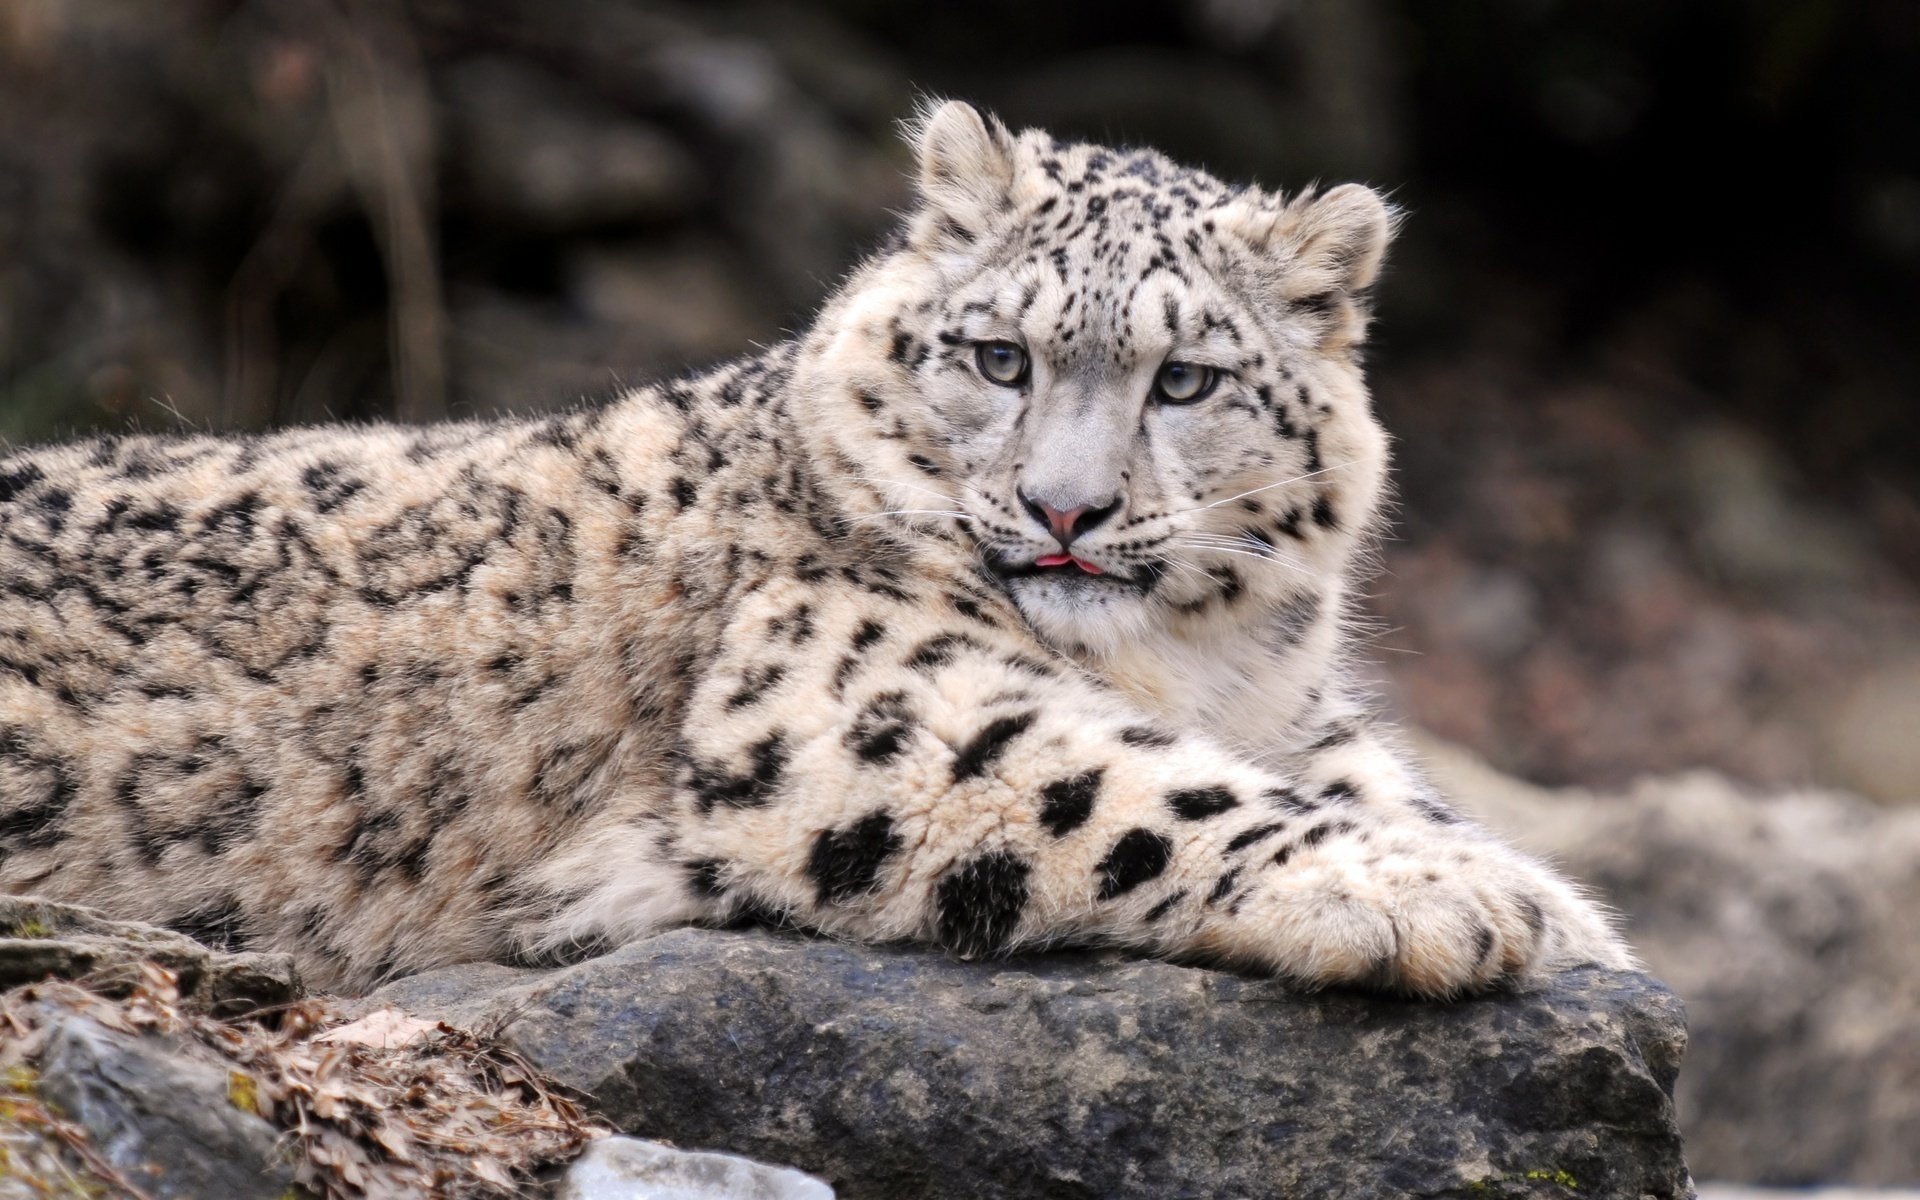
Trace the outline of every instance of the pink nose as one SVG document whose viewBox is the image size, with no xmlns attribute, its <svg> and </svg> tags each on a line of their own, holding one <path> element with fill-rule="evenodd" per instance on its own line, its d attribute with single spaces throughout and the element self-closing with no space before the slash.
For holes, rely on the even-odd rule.
<svg viewBox="0 0 1920 1200">
<path fill-rule="evenodd" d="M 1017 495 L 1029 514 L 1048 529 L 1064 547 L 1118 511 L 1121 501 L 1117 498 L 1104 505 L 1082 505 L 1062 510 L 1032 498 L 1020 490 Z"/>
<path fill-rule="evenodd" d="M 1064 544 L 1070 542 L 1076 535 L 1076 527 L 1082 517 L 1089 511 L 1088 506 L 1080 506 L 1064 511 L 1059 510 L 1044 504 L 1039 504 L 1051 532 Z"/>
</svg>

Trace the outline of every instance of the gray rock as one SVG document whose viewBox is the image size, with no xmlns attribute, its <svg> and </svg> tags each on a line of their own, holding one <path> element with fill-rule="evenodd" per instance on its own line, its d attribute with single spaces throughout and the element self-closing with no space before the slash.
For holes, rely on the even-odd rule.
<svg viewBox="0 0 1920 1200">
<path fill-rule="evenodd" d="M 228 953 L 213 950 L 181 934 L 145 923 L 110 920 L 89 909 L 23 897 L 0 896 L 0 990 L 49 978 L 85 981 L 90 988 L 110 996 L 124 995 L 138 979 L 139 963 L 150 960 L 174 972 L 182 998 L 217 1015 L 234 1015 L 297 998 L 302 989 L 290 955 L 254 952 Z"/>
<path fill-rule="evenodd" d="M 1691 1165 L 1703 1177 L 1772 1185 L 1839 1183 L 1913 1186 L 1920 1175 L 1920 942 L 1913 932 L 1920 901 L 1920 809 L 1889 808 L 1847 795 L 1811 792 L 1758 797 L 1719 776 L 1703 773 L 1643 781 L 1621 795 L 1538 789 L 1501 775 L 1462 750 L 1435 744 L 1422 747 L 1439 784 L 1528 848 L 1555 858 L 1625 914 L 1630 938 L 1650 966 L 1687 1001 L 1693 1037 L 1676 1098 Z"/>
<path fill-rule="evenodd" d="M 655 1142 L 615 1136 L 594 1141 L 566 1172 L 555 1193 L 555 1200 L 835 1200 L 831 1187 L 798 1171 L 766 1165 L 733 1155 L 684 1151 Z"/>
<path fill-rule="evenodd" d="M 869 1197 L 1510 1197 L 1556 1195 L 1644 1200 L 1690 1196 L 1670 1095 L 1685 1037 L 1681 1006 L 1664 987 L 1641 974 L 1571 971 L 1546 991 L 1439 1006 L 1336 993 L 1306 998 L 1276 983 L 1103 952 L 1061 953 L 990 964 L 960 964 L 928 950 L 865 948 L 777 933 L 681 930 L 664 933 L 574 967 L 506 976 L 497 968 L 451 968 L 391 984 L 371 999 L 458 1024 L 495 1028 L 540 1070 L 589 1094 L 596 1108 L 629 1133 L 795 1165 L 829 1180 L 847 1200 Z"/>
<path fill-rule="evenodd" d="M 228 1069 L 200 1057 L 184 1042 L 155 1035 L 134 1035 L 112 1030 L 76 1014 L 58 1017 L 40 1062 L 41 1093 L 47 1101 L 87 1129 L 97 1150 L 130 1180 L 155 1197 L 244 1199 L 286 1197 L 295 1178 L 292 1166 L 276 1147 L 277 1129 L 259 1116 L 239 1110 L 228 1099 Z"/>
<path fill-rule="evenodd" d="M 1698 1189 L 1697 1200 L 1920 1200 L 1920 1191 L 1903 1190 L 1835 1188 L 1814 1190 L 1751 1188 L 1733 1184 L 1702 1183 Z"/>
</svg>

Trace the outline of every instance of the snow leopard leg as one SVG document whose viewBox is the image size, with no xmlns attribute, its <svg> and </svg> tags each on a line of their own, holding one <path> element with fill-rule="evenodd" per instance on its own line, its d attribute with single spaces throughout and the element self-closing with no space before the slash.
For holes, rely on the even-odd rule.
<svg viewBox="0 0 1920 1200">
<path fill-rule="evenodd" d="M 1011 625 L 910 604 L 841 603 L 819 589 L 771 586 L 741 610 L 726 654 L 699 685 L 686 725 L 665 860 L 647 863 L 645 887 L 622 894 L 618 873 L 568 915 L 619 937 L 687 917 L 717 920 L 752 910 L 855 939 L 933 941 L 967 958 L 1062 941 L 1110 942 L 1278 973 L 1307 985 L 1366 984 L 1429 997 L 1456 994 L 1574 960 L 1626 961 L 1626 951 L 1564 881 L 1420 795 L 1390 796 L 1384 769 L 1360 783 L 1366 748 L 1347 748 L 1348 781 L 1264 771 L 1197 737 L 1164 728 Z"/>
</svg>

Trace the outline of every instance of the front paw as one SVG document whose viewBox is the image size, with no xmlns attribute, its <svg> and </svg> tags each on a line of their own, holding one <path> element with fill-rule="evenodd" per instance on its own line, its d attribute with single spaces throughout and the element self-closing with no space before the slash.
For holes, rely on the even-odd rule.
<svg viewBox="0 0 1920 1200">
<path fill-rule="evenodd" d="M 1439 998 L 1481 991 L 1581 960 L 1627 966 L 1628 957 L 1601 917 L 1567 885 L 1505 847 L 1473 843 L 1393 849 L 1358 839 L 1273 864 L 1236 906 L 1254 957 L 1277 972 L 1315 986 L 1342 984 L 1375 987 L 1420 997 Z"/>
</svg>

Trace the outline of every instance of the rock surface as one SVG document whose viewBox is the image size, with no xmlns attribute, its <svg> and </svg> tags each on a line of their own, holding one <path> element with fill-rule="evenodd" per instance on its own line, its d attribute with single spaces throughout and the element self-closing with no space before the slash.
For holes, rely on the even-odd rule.
<svg viewBox="0 0 1920 1200">
<path fill-rule="evenodd" d="M 684 1151 L 655 1142 L 617 1136 L 597 1140 L 570 1166 L 554 1192 L 554 1200 L 834 1200 L 833 1190 L 817 1179 L 789 1169 L 772 1167 L 733 1155 Z"/>
<path fill-rule="evenodd" d="M 1835 1183 L 1920 1185 L 1920 940 L 1913 932 L 1920 891 L 1920 808 L 1890 808 L 1841 794 L 1809 792 L 1762 797 L 1706 772 L 1646 781 L 1619 795 L 1533 788 L 1494 771 L 1460 750 L 1435 744 L 1423 748 L 1442 788 L 1530 849 L 1552 856 L 1625 914 L 1630 938 L 1653 970 L 1686 999 L 1693 1036 L 1676 1098 L 1690 1164 L 1699 1176 L 1783 1186 Z"/>
<path fill-rule="evenodd" d="M 290 955 L 253 952 L 229 953 L 212 950 L 189 937 L 147 924 L 109 920 L 89 910 L 25 897 L 0 896 L 0 990 L 53 978 L 85 982 L 89 988 L 107 995 L 123 995 L 136 981 L 141 961 L 158 963 L 177 975 L 176 986 L 182 998 L 216 1015 L 230 1015 L 295 999 L 302 989 Z"/>
<path fill-rule="evenodd" d="M 277 1147 L 278 1130 L 259 1116 L 241 1110 L 229 1099 L 229 1070 L 182 1039 L 122 1033 L 78 1016 L 66 1016 L 53 1029 L 40 1065 L 41 1093 L 61 1111 L 86 1128 L 97 1151 L 131 1181 L 158 1200 L 218 1198 L 222 1200 L 274 1200 L 288 1195 L 295 1176 L 291 1165 Z"/>
<path fill-rule="evenodd" d="M 1696 1200 L 1920 1200 L 1920 1191 L 1884 1189 L 1825 1188 L 1815 1190 L 1751 1188 L 1735 1184 L 1703 1184 L 1699 1186 Z"/>
<path fill-rule="evenodd" d="M 458 1025 L 494 1028 L 538 1069 L 587 1093 L 626 1132 L 792 1164 L 828 1179 L 846 1200 L 874 1197 L 1479 1197 L 1564 1196 L 1679 1199 L 1691 1195 L 1669 1095 L 1686 1037 L 1680 1004 L 1645 975 L 1572 971 L 1544 993 L 1434 1006 L 1335 993 L 1305 998 L 1275 983 L 1106 953 L 1051 954 L 996 964 L 961 964 L 921 949 L 874 949 L 766 932 L 674 930 L 575 966 L 541 972 L 486 966 L 449 968 L 391 984 L 371 999 Z"/>
</svg>

